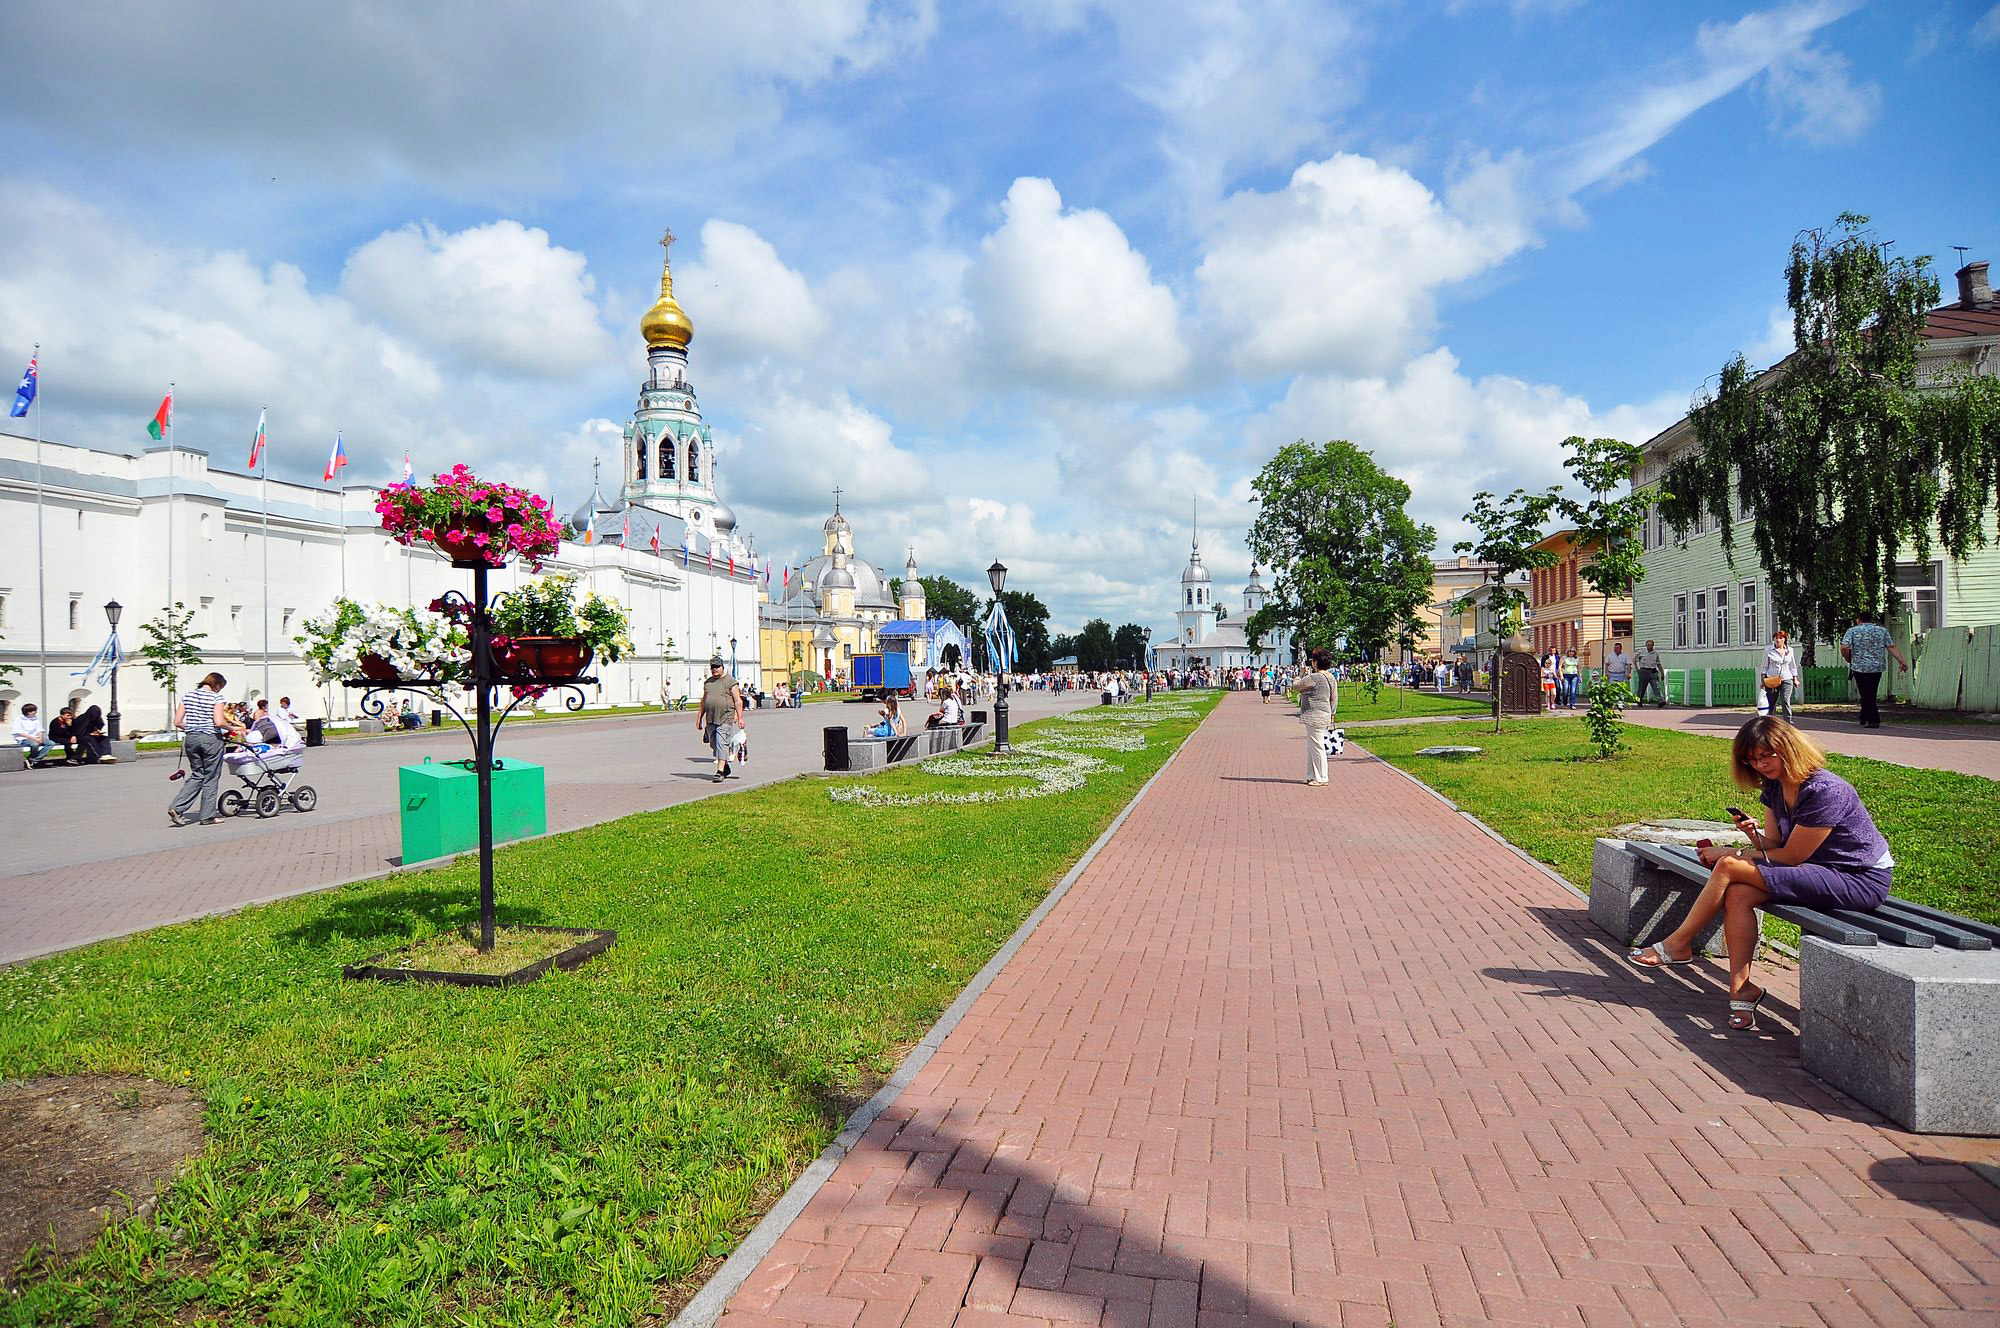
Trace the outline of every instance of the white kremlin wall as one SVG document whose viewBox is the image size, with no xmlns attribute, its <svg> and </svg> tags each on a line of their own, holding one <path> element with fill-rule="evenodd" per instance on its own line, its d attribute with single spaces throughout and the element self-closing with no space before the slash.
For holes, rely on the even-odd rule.
<svg viewBox="0 0 2000 1328">
<path fill-rule="evenodd" d="M 269 483 L 268 589 L 263 484 L 254 476 L 214 468 L 198 450 L 160 445 L 135 455 L 43 441 L 43 580 L 46 586 L 47 688 L 38 669 L 35 441 L 0 433 L 0 661 L 19 670 L 0 684 L 0 699 L 40 701 L 47 716 L 69 700 L 110 708 L 108 688 L 79 675 L 110 633 L 102 606 L 114 599 L 124 605 L 120 635 L 127 662 L 119 675 L 119 707 L 126 733 L 164 727 L 169 700 L 142 666 L 140 625 L 176 599 L 196 611 L 194 629 L 205 632 L 203 669 L 224 673 L 234 700 L 286 694 L 303 717 L 345 718 L 355 715 L 354 692 L 312 685 L 294 642 L 305 618 L 323 612 L 337 596 L 421 608 L 448 588 L 470 591 L 471 576 L 426 547 L 402 548 L 382 532 L 374 509 L 376 488 Z M 746 569 L 733 576 L 696 556 L 682 569 L 678 519 L 662 515 L 663 552 L 567 542 L 542 572 L 569 572 L 627 609 L 636 650 L 619 663 L 591 666 L 602 681 L 588 692 L 591 705 L 658 704 L 662 694 L 696 694 L 712 652 L 729 658 L 735 637 L 737 677 L 758 678 L 757 589 Z M 490 576 L 493 591 L 510 589 L 535 575 L 516 562 Z"/>
</svg>

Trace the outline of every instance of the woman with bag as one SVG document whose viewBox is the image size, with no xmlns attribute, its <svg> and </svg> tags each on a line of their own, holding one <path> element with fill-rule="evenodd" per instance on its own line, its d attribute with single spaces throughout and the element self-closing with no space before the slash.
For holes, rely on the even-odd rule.
<svg viewBox="0 0 2000 1328">
<path fill-rule="evenodd" d="M 1777 710 L 1789 722 L 1792 718 L 1792 704 L 1800 679 L 1795 649 L 1790 646 L 1787 630 L 1780 628 L 1774 632 L 1772 640 L 1762 660 L 1758 712 L 1767 715 Z"/>
<path fill-rule="evenodd" d="M 1307 776 L 1305 782 L 1308 786 L 1325 786 L 1328 782 L 1327 732 L 1332 728 L 1337 692 L 1331 670 L 1331 653 L 1322 648 L 1309 652 L 1310 670 L 1297 682 L 1300 718 L 1307 731 Z"/>
</svg>

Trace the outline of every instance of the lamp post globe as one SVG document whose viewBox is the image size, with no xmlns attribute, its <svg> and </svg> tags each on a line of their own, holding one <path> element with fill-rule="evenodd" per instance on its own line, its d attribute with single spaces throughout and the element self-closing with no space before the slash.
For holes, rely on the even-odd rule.
<svg viewBox="0 0 2000 1328">
<path fill-rule="evenodd" d="M 109 740 L 118 741 L 121 736 L 120 726 L 121 718 L 118 701 L 118 653 L 115 649 L 110 672 L 110 707 L 106 719 Z M 115 641 L 123 606 L 114 599 L 106 603 L 104 610 Z"/>
<path fill-rule="evenodd" d="M 994 710 L 995 740 L 994 755 L 1005 755 L 1011 752 L 1008 734 L 1008 716 L 1009 712 L 1007 670 L 1008 661 L 1004 657 L 993 661 L 997 683 Z M 1008 568 L 997 560 L 986 571 L 996 602 L 1003 593 Z M 998 643 L 1004 652 L 1004 640 Z"/>
</svg>

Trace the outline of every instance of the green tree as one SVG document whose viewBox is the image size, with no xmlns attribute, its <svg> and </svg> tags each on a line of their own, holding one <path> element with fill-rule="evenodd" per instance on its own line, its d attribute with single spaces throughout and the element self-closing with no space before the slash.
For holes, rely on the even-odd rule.
<svg viewBox="0 0 2000 1328">
<path fill-rule="evenodd" d="M 156 682 L 172 697 L 179 696 L 178 678 L 182 669 L 197 666 L 202 662 L 202 651 L 196 643 L 206 638 L 206 633 L 192 630 L 193 612 L 178 601 L 153 619 L 142 624 L 140 630 L 145 639 L 139 653 L 147 661 L 145 666 Z"/>
<path fill-rule="evenodd" d="M 1343 635 L 1356 653 L 1372 658 L 1389 646 L 1408 644 L 1423 628 L 1416 611 L 1428 599 L 1432 570 L 1429 554 L 1436 538 L 1434 528 L 1417 523 L 1405 510 L 1410 494 L 1409 485 L 1380 469 L 1370 454 L 1341 439 L 1315 446 L 1302 440 L 1281 449 L 1263 468 L 1253 485 L 1261 508 L 1248 536 L 1252 555 L 1273 569 L 1275 581 L 1269 601 L 1246 624 L 1246 634 L 1260 640 L 1268 636 L 1296 636 L 1303 647 L 1332 649 Z"/>
<path fill-rule="evenodd" d="M 1145 629 L 1138 624 L 1127 623 L 1119 627 L 1114 634 L 1114 657 L 1119 667 L 1141 668 L 1145 666 L 1146 644 Z"/>
<path fill-rule="evenodd" d="M 1544 537 L 1544 526 L 1560 498 L 1558 489 L 1536 494 L 1518 487 L 1503 499 L 1486 490 L 1475 494 L 1473 510 L 1464 517 L 1479 537 L 1455 543 L 1455 552 L 1471 552 L 1477 560 L 1495 565 L 1495 582 L 1487 599 L 1495 626 L 1496 646 L 1518 627 L 1528 598 L 1520 575 L 1555 564 L 1556 554 L 1551 550 L 1534 548 Z M 1500 652 L 1496 649 L 1494 708 L 1495 732 L 1501 729 L 1501 696 L 1497 668 Z M 1453 611 L 1462 613 L 1472 600 L 1469 595 L 1454 603 Z"/>
<path fill-rule="evenodd" d="M 918 580 L 924 591 L 927 612 L 931 617 L 946 619 L 956 624 L 971 638 L 976 637 L 982 610 L 980 597 L 951 579 L 940 576 L 920 576 Z"/>
<path fill-rule="evenodd" d="M 1077 640 L 1075 636 L 1066 634 L 1060 634 L 1052 638 L 1050 646 L 1052 660 L 1059 660 L 1077 655 Z"/>
<path fill-rule="evenodd" d="M 1116 649 L 1113 631 L 1106 620 L 1098 618 L 1088 621 L 1076 638 L 1076 651 L 1080 668 L 1086 671 L 1104 671 L 1115 665 Z"/>
<path fill-rule="evenodd" d="M 1927 257 L 1891 258 L 1859 214 L 1842 214 L 1831 229 L 1803 231 L 1793 242 L 1786 275 L 1796 350 L 1773 369 L 1758 374 L 1738 355 L 1722 368 L 1718 386 L 1698 403 L 1690 418 L 1697 445 L 1666 469 L 1661 514 L 1679 532 L 1710 514 L 1719 525 L 1724 550 L 1733 556 L 1736 520 L 1749 520 L 1755 551 L 1767 578 L 1774 621 L 1804 640 L 1809 663 L 1814 646 L 1863 609 L 1883 610 L 1895 583 L 1895 565 L 1913 550 L 1918 561 L 1929 561 L 1934 541 L 1955 561 L 1988 542 L 1984 524 L 2000 479 L 2000 379 L 1968 373 L 1918 389 L 1915 367 L 1926 320 L 1941 294 Z"/>
<path fill-rule="evenodd" d="M 1610 650 L 1609 605 L 1612 598 L 1630 598 L 1645 574 L 1639 529 L 1652 496 L 1635 492 L 1630 487 L 1644 452 L 1642 447 L 1611 438 L 1584 439 L 1573 435 L 1564 441 L 1567 471 L 1590 496 L 1583 500 L 1557 497 L 1556 506 L 1566 522 L 1575 528 L 1578 547 L 1596 550 L 1590 560 L 1579 568 L 1579 577 L 1602 596 L 1604 650 Z M 1601 756 L 1608 758 L 1625 749 L 1622 739 L 1622 705 L 1630 696 L 1625 684 L 1608 682 L 1600 671 L 1587 693 L 1591 703 L 1586 722 Z"/>
</svg>

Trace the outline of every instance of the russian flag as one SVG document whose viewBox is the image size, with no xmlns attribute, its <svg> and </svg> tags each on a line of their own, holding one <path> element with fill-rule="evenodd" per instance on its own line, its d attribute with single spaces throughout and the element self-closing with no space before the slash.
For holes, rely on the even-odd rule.
<svg viewBox="0 0 2000 1328">
<path fill-rule="evenodd" d="M 338 470 L 347 465 L 348 461 L 341 433 L 337 431 L 323 478 L 326 481 L 332 481 Z"/>
<path fill-rule="evenodd" d="M 266 441 L 266 410 L 260 409 L 260 415 L 253 439 L 248 462 L 248 469 L 254 470 L 258 465 L 263 453 Z"/>
</svg>

